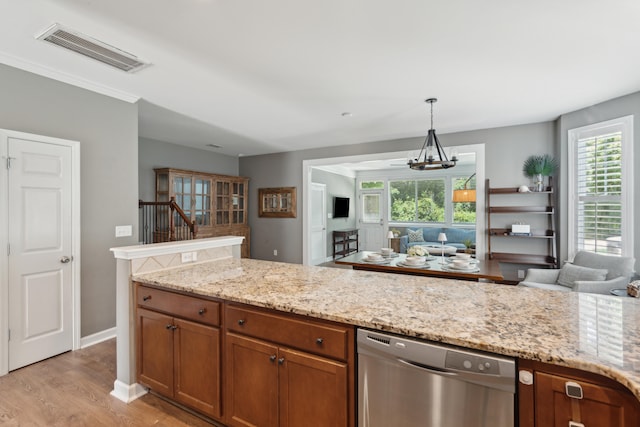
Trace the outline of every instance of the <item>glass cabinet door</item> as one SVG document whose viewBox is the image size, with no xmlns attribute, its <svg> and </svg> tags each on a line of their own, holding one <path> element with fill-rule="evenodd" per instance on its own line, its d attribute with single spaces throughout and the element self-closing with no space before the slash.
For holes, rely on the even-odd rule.
<svg viewBox="0 0 640 427">
<path fill-rule="evenodd" d="M 229 211 L 230 201 L 230 183 L 227 181 L 216 181 L 216 224 L 230 224 L 230 215 Z"/>
<path fill-rule="evenodd" d="M 211 225 L 211 180 L 194 178 L 194 190 L 193 194 L 194 204 L 194 208 L 192 218 L 199 225 L 203 226 Z"/>
<path fill-rule="evenodd" d="M 232 210 L 232 222 L 235 224 L 241 224 L 245 222 L 245 187 L 244 183 L 233 183 Z"/>
</svg>

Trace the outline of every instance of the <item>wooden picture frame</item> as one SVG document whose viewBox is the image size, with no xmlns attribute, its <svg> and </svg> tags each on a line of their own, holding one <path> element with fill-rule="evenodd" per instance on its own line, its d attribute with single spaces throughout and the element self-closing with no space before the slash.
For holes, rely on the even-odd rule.
<svg viewBox="0 0 640 427">
<path fill-rule="evenodd" d="M 281 187 L 277 188 L 258 188 L 258 199 L 258 216 L 261 217 L 284 218 L 296 218 L 297 214 L 296 191 L 296 187 Z"/>
</svg>

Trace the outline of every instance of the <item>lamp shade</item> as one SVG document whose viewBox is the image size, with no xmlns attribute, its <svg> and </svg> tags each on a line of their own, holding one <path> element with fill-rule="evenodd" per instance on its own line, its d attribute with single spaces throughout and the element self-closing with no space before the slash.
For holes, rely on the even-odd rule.
<svg viewBox="0 0 640 427">
<path fill-rule="evenodd" d="M 392 231 L 389 231 L 387 235 L 387 238 L 390 239 L 394 238 L 395 237 Z"/>
<path fill-rule="evenodd" d="M 446 242 L 447 240 L 446 234 L 444 233 L 439 233 L 438 236 L 437 240 L 440 242 Z"/>
<path fill-rule="evenodd" d="M 453 196 L 452 200 L 455 204 L 455 202 L 476 202 L 476 189 L 464 189 L 453 190 Z"/>
</svg>

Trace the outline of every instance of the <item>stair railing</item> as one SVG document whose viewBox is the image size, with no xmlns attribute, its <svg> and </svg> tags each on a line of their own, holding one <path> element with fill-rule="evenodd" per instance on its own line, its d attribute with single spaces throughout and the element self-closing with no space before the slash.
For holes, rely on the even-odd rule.
<svg viewBox="0 0 640 427">
<path fill-rule="evenodd" d="M 144 244 L 195 239 L 197 235 L 197 224 L 189 218 L 175 201 L 175 197 L 171 197 L 169 201 L 165 202 L 146 202 L 139 199 L 139 206 L 140 242 Z"/>
</svg>

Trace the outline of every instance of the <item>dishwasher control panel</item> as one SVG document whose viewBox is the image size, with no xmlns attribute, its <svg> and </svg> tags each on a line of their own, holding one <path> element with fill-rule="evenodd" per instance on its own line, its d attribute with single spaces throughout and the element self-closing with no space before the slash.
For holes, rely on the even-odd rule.
<svg viewBox="0 0 640 427">
<path fill-rule="evenodd" d="M 494 359 L 477 355 L 454 351 L 447 351 L 445 358 L 445 368 L 460 371 L 491 375 L 500 375 L 500 370 L 499 363 Z"/>
</svg>

